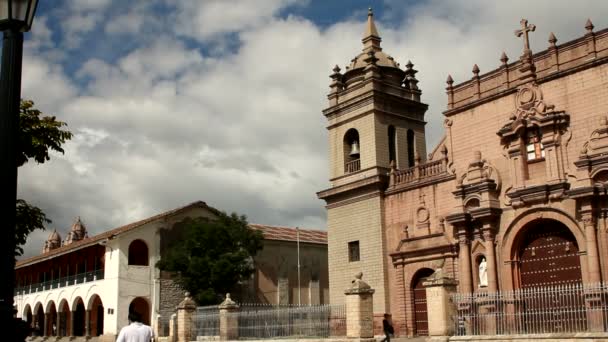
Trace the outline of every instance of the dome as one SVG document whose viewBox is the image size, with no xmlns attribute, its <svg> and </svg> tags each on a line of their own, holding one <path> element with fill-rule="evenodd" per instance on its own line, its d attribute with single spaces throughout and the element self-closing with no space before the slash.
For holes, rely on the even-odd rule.
<svg viewBox="0 0 608 342">
<path fill-rule="evenodd" d="M 86 233 L 86 228 L 82 222 L 81 221 L 81 220 L 79 216 L 76 220 L 76 222 L 72 225 L 71 230 L 71 232 L 74 232 L 78 234 L 79 235 L 84 236 Z"/>
<path fill-rule="evenodd" d="M 368 53 L 373 50 L 374 56 L 377 60 L 376 65 L 383 67 L 399 68 L 399 64 L 395 61 L 393 57 L 383 52 L 380 45 L 381 39 L 377 30 L 373 17 L 373 13 L 370 7 L 368 14 L 368 18 L 365 31 L 362 39 L 363 45 L 363 51 L 353 59 L 347 69 L 349 71 L 356 69 L 363 68 L 368 64 L 365 60 L 368 58 Z"/>
<path fill-rule="evenodd" d="M 61 238 L 59 234 L 55 229 L 49 236 L 47 240 L 48 242 L 59 245 L 61 244 Z"/>
</svg>

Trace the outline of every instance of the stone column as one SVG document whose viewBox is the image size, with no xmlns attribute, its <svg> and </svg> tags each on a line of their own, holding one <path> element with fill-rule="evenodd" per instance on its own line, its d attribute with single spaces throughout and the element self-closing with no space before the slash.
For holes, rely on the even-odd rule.
<svg viewBox="0 0 608 342">
<path fill-rule="evenodd" d="M 75 336 L 75 319 L 76 311 L 71 311 L 70 314 L 70 329 L 69 336 Z"/>
<path fill-rule="evenodd" d="M 488 282 L 488 292 L 493 293 L 497 292 L 498 288 L 497 283 L 497 279 L 496 258 L 494 242 L 494 233 L 491 226 L 484 226 L 483 235 L 484 241 L 484 245 L 486 253 L 486 257 Z"/>
<path fill-rule="evenodd" d="M 460 293 L 472 293 L 471 265 L 471 261 L 469 241 L 466 231 L 463 230 L 458 232 L 459 248 L 459 271 Z"/>
<path fill-rule="evenodd" d="M 196 310 L 196 304 L 191 297 L 189 292 L 185 292 L 185 299 L 178 305 L 177 310 L 177 342 L 189 342 L 196 339 L 196 336 L 192 337 L 192 322 L 195 310 Z"/>
<path fill-rule="evenodd" d="M 90 335 L 91 337 L 91 324 L 90 320 L 91 314 L 91 310 L 86 310 L 85 313 L 85 336 L 89 337 Z"/>
<path fill-rule="evenodd" d="M 169 342 L 174 342 L 176 341 L 177 329 L 177 316 L 176 314 L 172 314 L 170 318 L 169 324 Z"/>
<path fill-rule="evenodd" d="M 238 339 L 238 319 L 237 315 L 239 307 L 230 297 L 228 292 L 224 301 L 219 305 L 220 321 L 220 327 L 219 331 L 220 335 L 220 340 L 225 341 L 234 340 Z"/>
<path fill-rule="evenodd" d="M 156 316 L 155 325 L 155 329 L 154 333 L 156 337 L 158 337 L 163 336 L 164 332 L 162 318 L 161 314 Z"/>
<path fill-rule="evenodd" d="M 442 336 L 446 338 L 454 334 L 455 326 L 453 319 L 456 312 L 456 308 L 450 297 L 456 290 L 457 282 L 453 279 L 443 276 L 443 271 L 440 269 L 422 283 L 426 290 L 429 336 L 434 337 Z"/>
<path fill-rule="evenodd" d="M 359 272 L 353 281 L 351 287 L 345 290 L 346 300 L 346 316 L 347 338 L 362 339 L 366 339 L 373 340 L 374 335 L 373 326 L 373 293 L 376 291 L 370 287 L 367 283 L 362 280 L 362 272 Z"/>
<path fill-rule="evenodd" d="M 57 324 L 56 322 L 57 335 L 58 337 L 62 336 L 61 330 L 62 328 L 62 320 L 63 312 L 57 312 Z"/>
<path fill-rule="evenodd" d="M 597 243 L 597 238 L 595 226 L 595 222 L 592 212 L 582 214 L 583 222 L 585 229 L 587 256 L 588 269 L 589 277 L 588 279 L 589 283 L 598 283 L 601 281 L 600 268 Z"/>
<path fill-rule="evenodd" d="M 44 313 L 44 318 L 43 331 L 42 336 L 48 336 L 52 335 L 52 331 L 50 335 L 48 332 L 51 328 L 50 327 L 51 321 L 50 323 L 51 317 L 50 313 Z"/>
</svg>

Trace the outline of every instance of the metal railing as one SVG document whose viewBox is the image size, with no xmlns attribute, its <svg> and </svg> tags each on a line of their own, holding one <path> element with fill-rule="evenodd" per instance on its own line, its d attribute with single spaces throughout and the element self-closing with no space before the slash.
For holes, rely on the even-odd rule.
<svg viewBox="0 0 608 342">
<path fill-rule="evenodd" d="M 35 283 L 26 286 L 16 287 L 14 291 L 14 295 L 20 295 L 34 293 L 79 284 L 104 279 L 104 269 L 99 270 L 63 277 L 43 282 Z"/>
<path fill-rule="evenodd" d="M 474 335 L 538 334 L 549 333 L 608 332 L 608 284 L 604 283 L 587 284 L 576 283 L 564 285 L 520 289 L 493 293 L 454 294 L 452 298 L 456 311 L 454 319 L 455 327 L 455 335 L 461 336 Z"/>
<path fill-rule="evenodd" d="M 238 311 L 227 313 L 227 319 L 235 319 L 238 323 L 238 333 L 239 339 L 299 338 L 342 336 L 346 336 L 346 318 L 344 305 L 283 305 L 279 306 L 252 304 L 241 304 Z M 212 307 L 199 307 L 194 317 L 192 327 L 196 336 L 219 336 L 220 315 L 217 306 Z"/>
</svg>

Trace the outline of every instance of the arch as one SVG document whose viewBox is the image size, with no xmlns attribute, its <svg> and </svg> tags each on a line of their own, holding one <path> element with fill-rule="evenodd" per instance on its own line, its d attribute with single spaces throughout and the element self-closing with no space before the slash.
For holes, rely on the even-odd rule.
<svg viewBox="0 0 608 342">
<path fill-rule="evenodd" d="M 397 149 L 396 142 L 396 131 L 395 126 L 389 124 L 388 129 L 388 141 L 389 159 L 389 163 L 393 162 L 397 163 L 397 158 L 396 153 Z"/>
<path fill-rule="evenodd" d="M 529 224 L 537 220 L 551 220 L 559 222 L 565 226 L 573 235 L 577 245 L 581 250 L 581 252 L 585 249 L 585 236 L 583 231 L 574 218 L 558 209 L 550 208 L 530 208 L 516 217 L 506 229 L 499 241 L 499 245 L 496 250 L 500 252 L 500 257 L 504 262 L 502 272 L 504 278 L 501 285 L 504 290 L 512 290 L 516 288 L 520 282 L 519 278 L 517 262 L 519 258 L 518 254 L 525 239 L 525 232 L 530 226 Z M 583 277 L 583 282 L 586 282 L 586 253 L 581 253 L 581 266 Z"/>
<path fill-rule="evenodd" d="M 22 314 L 22 319 L 28 323 L 28 326 L 31 326 L 33 320 L 33 316 L 31 306 L 28 304 L 27 303 L 24 307 Z"/>
<path fill-rule="evenodd" d="M 103 334 L 104 320 L 104 310 L 103 303 L 100 296 L 94 293 L 89 300 L 86 310 L 90 312 L 90 317 L 89 326 L 91 336 L 99 336 Z"/>
<path fill-rule="evenodd" d="M 418 336 L 428 336 L 428 318 L 427 311 L 426 290 L 422 285 L 424 278 L 431 276 L 434 272 L 434 270 L 427 268 L 421 268 L 413 275 L 410 287 L 412 294 L 412 303 L 414 323 L 414 334 Z"/>
<path fill-rule="evenodd" d="M 360 170 L 360 161 L 357 165 L 357 160 L 360 160 L 361 157 L 360 152 L 360 148 L 361 144 L 360 137 L 358 131 L 354 128 L 350 128 L 345 134 L 343 140 L 343 152 L 345 167 L 345 173 L 355 172 Z"/>
<path fill-rule="evenodd" d="M 57 309 L 55 304 L 53 301 L 49 301 L 51 302 L 47 303 L 47 308 L 45 312 L 47 315 L 47 322 L 44 333 L 45 336 L 57 336 L 57 318 L 58 320 Z"/>
<path fill-rule="evenodd" d="M 145 325 L 150 325 L 150 307 L 149 303 L 147 299 L 143 297 L 135 297 L 131 302 L 129 306 L 129 313 L 136 313 L 140 315 L 142 319 L 142 323 L 147 324 Z"/>
<path fill-rule="evenodd" d="M 415 135 L 413 130 L 408 128 L 407 133 L 407 141 L 408 167 L 413 167 L 415 164 Z"/>
<path fill-rule="evenodd" d="M 128 265 L 144 266 L 149 266 L 149 261 L 148 246 L 142 239 L 137 239 L 132 241 L 129 245 L 128 252 Z"/>
<path fill-rule="evenodd" d="M 42 303 L 38 302 L 37 302 L 35 306 L 32 330 L 32 335 L 35 336 L 44 336 L 43 331 L 44 327 L 45 317 Z"/>
<path fill-rule="evenodd" d="M 72 336 L 84 336 L 85 332 L 85 311 L 86 313 L 84 302 L 79 296 L 75 298 L 74 303 L 71 314 L 73 317 L 72 321 L 73 323 L 73 327 L 71 327 Z"/>
<path fill-rule="evenodd" d="M 602 184 L 607 182 L 608 180 L 608 167 L 600 167 L 602 168 L 598 168 L 591 171 L 589 176 L 593 179 L 594 183 L 598 183 Z"/>
<path fill-rule="evenodd" d="M 72 313 L 71 313 L 68 301 L 64 298 L 59 302 L 58 311 L 58 320 L 59 324 L 58 335 L 61 336 L 69 336 L 71 333 L 71 317 Z"/>
</svg>

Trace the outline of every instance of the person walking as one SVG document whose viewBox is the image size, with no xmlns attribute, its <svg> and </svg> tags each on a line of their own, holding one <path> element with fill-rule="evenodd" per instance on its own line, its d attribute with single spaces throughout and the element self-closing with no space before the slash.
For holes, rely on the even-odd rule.
<svg viewBox="0 0 608 342">
<path fill-rule="evenodd" d="M 394 329 L 390 322 L 390 315 L 386 313 L 384 314 L 383 325 L 383 329 L 385 336 L 385 338 L 381 341 L 384 342 L 390 342 L 390 336 L 394 333 Z"/>
<path fill-rule="evenodd" d="M 151 342 L 154 337 L 151 327 L 146 325 L 141 322 L 141 315 L 135 312 L 130 312 L 128 317 L 130 324 L 122 328 L 116 341 L 117 342 Z"/>
</svg>

